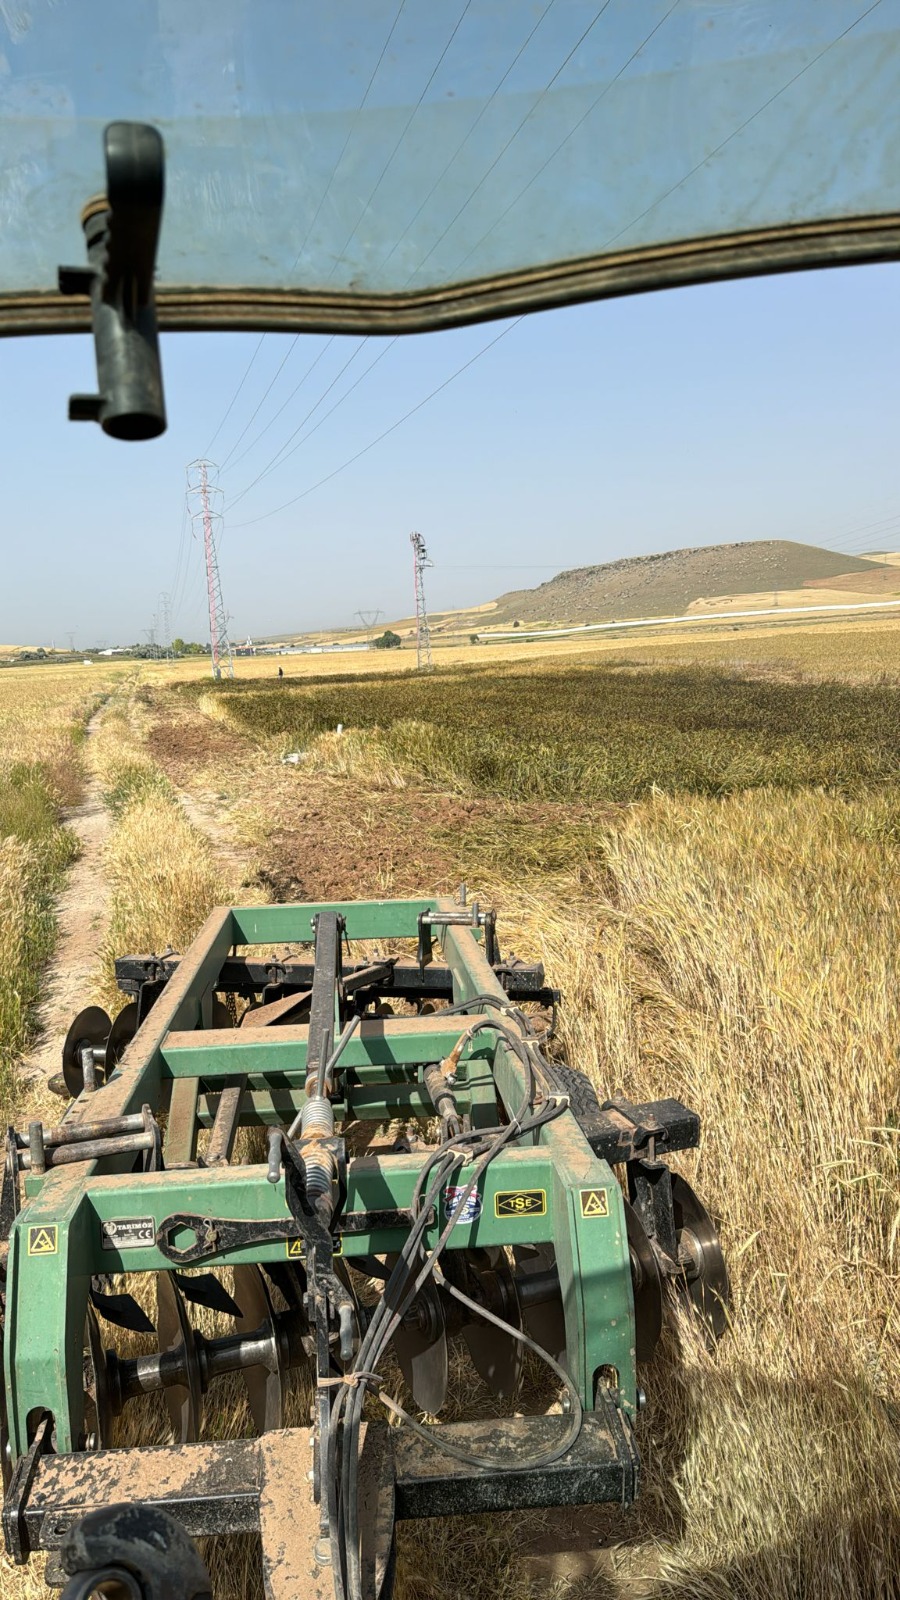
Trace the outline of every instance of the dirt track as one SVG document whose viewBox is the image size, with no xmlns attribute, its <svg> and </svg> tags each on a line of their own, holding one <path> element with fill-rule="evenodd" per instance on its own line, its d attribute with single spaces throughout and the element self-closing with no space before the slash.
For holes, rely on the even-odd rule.
<svg viewBox="0 0 900 1600">
<path fill-rule="evenodd" d="M 60 1046 L 76 1013 L 91 1001 L 98 961 L 98 952 L 105 930 L 108 898 L 103 867 L 103 852 L 110 828 L 109 814 L 102 800 L 99 782 L 92 775 L 87 779 L 83 803 L 66 813 L 65 821 L 80 840 L 81 850 L 58 902 L 58 941 L 55 956 L 44 975 L 44 999 L 40 1014 L 41 1030 L 39 1041 L 26 1058 L 22 1068 L 27 1079 L 40 1082 L 60 1070 Z M 87 729 L 89 739 L 96 730 L 103 710 L 96 712 Z"/>
</svg>

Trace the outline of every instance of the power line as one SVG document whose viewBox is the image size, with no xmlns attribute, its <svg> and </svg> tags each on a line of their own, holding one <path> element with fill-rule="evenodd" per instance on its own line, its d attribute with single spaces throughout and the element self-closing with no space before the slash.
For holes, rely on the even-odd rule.
<svg viewBox="0 0 900 1600">
<path fill-rule="evenodd" d="M 344 255 L 350 243 L 368 210 L 383 179 L 408 133 L 414 119 L 450 47 L 454 40 L 471 5 L 471 0 L 467 0 L 454 26 L 414 106 L 407 119 L 399 138 L 396 142 L 390 155 L 385 163 L 373 188 L 351 232 L 346 241 L 342 251 L 338 253 L 331 277 L 337 269 L 337 263 Z M 232 505 L 242 498 L 290 454 L 295 452 L 287 450 L 287 446 L 295 439 L 318 408 L 347 368 L 360 352 L 362 348 L 361 344 L 337 375 L 327 387 L 316 403 L 301 421 L 275 455 L 256 477 L 232 500 Z M 359 117 L 365 105 L 385 53 L 392 37 L 404 5 L 402 3 L 396 14 L 387 39 L 374 68 L 354 119 L 337 162 L 332 170 L 325 193 L 320 202 L 303 244 L 294 264 L 300 257 L 326 197 L 358 123 Z M 549 0 L 549 3 L 524 42 L 520 47 L 488 101 L 482 108 L 476 123 L 484 114 L 521 55 L 555 0 Z M 309 375 L 310 368 L 297 387 L 257 436 L 255 440 L 232 463 L 232 469 L 250 452 L 282 413 L 293 396 L 306 380 Z M 290 354 L 297 342 L 298 334 L 293 342 L 292 346 L 267 389 L 249 422 L 236 442 L 223 465 L 227 465 L 228 461 L 233 457 L 234 451 L 248 430 L 260 409 Z M 330 416 L 357 386 L 361 379 L 352 385 L 325 416 Z M 379 355 L 370 365 L 362 376 L 366 376 L 383 356 Z M 611 0 L 605 0 L 605 4 L 595 18 L 595 22 Z M 580 39 L 575 45 L 566 60 L 568 60 L 578 47 L 581 41 Z M 325 352 L 322 351 L 313 364 L 313 368 Z M 448 166 L 451 165 L 459 151 L 457 149 Z M 582 39 L 594 24 L 593 22 L 582 36 Z M 333 341 L 334 335 L 325 348 L 327 350 Z M 547 92 L 555 77 L 543 92 Z M 295 449 L 305 440 L 300 439 Z M 564 61 L 559 71 L 566 65 Z M 471 135 L 472 127 L 466 137 Z M 461 149 L 462 145 L 457 148 Z M 361 342 L 365 343 L 366 339 Z"/>
<path fill-rule="evenodd" d="M 245 371 L 219 424 L 212 437 L 205 453 L 207 457 L 246 382 L 248 376 L 255 362 L 266 336 L 264 332 L 260 337 Z"/>
<path fill-rule="evenodd" d="M 420 401 L 375 438 L 331 472 L 288 501 L 257 517 L 233 526 L 237 528 L 248 527 L 279 513 L 302 500 L 352 465 L 401 426 L 493 348 L 525 319 L 524 314 L 515 319 Z"/>
<path fill-rule="evenodd" d="M 232 469 L 240 463 L 256 446 L 265 434 L 274 424 L 299 391 L 303 386 L 315 368 L 330 348 L 335 341 L 336 335 L 332 335 L 316 356 L 313 361 L 307 369 L 303 376 L 279 409 L 251 442 L 232 463 Z M 246 427 L 244 431 L 239 437 L 228 456 L 223 464 L 223 471 L 234 452 L 247 430 Z M 291 351 L 292 349 L 301 335 L 297 335 L 291 347 Z M 248 427 L 253 422 L 253 416 L 247 426 Z M 258 413 L 254 412 L 254 417 Z M 269 390 L 265 391 L 268 395 Z M 269 389 L 273 386 L 270 384 Z"/>
<path fill-rule="evenodd" d="M 433 81 L 453 42 L 456 37 L 464 19 L 472 4 L 472 0 L 466 1 L 448 38 L 445 43 L 437 60 L 405 123 L 403 128 L 374 185 L 355 223 L 342 248 L 335 256 L 335 263 L 330 275 L 332 279 L 337 269 L 338 263 L 343 259 L 350 244 L 364 218 L 369 210 L 377 192 L 384 178 L 406 137 L 414 119 L 418 112 Z M 316 220 L 332 184 L 357 125 L 361 113 L 364 107 L 378 71 L 395 29 L 403 8 L 404 0 L 396 14 L 387 39 L 373 71 L 359 107 L 356 112 L 341 153 L 329 179 L 328 184 L 317 209 L 315 215 L 296 259 L 294 265 L 299 261 Z M 289 437 L 285 444 L 289 444 L 304 425 L 333 387 L 335 382 L 339 379 L 346 367 L 345 366 L 324 392 L 314 408 L 303 420 Z M 271 463 L 258 476 L 237 498 L 241 498 L 257 482 L 278 464 L 278 456 L 284 453 L 284 445 Z M 255 416 L 270 391 L 272 384 L 270 384 L 254 415 Z M 355 358 L 362 346 L 362 344 L 351 359 Z M 277 372 L 271 383 L 276 381 L 278 374 Z M 257 437 L 261 438 L 266 429 Z M 296 344 L 299 334 L 293 343 Z M 277 415 L 281 414 L 280 410 Z"/>
<path fill-rule="evenodd" d="M 230 500 L 232 507 L 263 479 L 271 473 L 280 462 L 288 447 L 313 415 L 344 374 L 360 354 L 367 340 L 363 338 L 314 404 L 266 465 L 248 485 Z"/>
<path fill-rule="evenodd" d="M 291 342 L 280 364 L 245 426 L 223 461 L 220 471 L 224 469 L 237 447 L 245 436 L 259 412 L 299 340 L 300 335 L 296 334 Z"/>
<path fill-rule="evenodd" d="M 399 336 L 395 336 L 376 356 L 373 360 L 325 413 L 313 427 L 296 442 L 291 450 L 284 454 L 285 445 L 278 454 L 282 456 L 282 461 L 275 460 L 249 485 L 235 497 L 231 502 L 232 509 L 259 481 L 278 466 L 283 465 L 285 460 L 304 444 L 332 415 L 364 380 L 377 364 L 388 354 L 390 349 L 397 343 Z M 324 394 L 308 414 L 304 422 L 310 418 L 325 396 Z M 341 371 L 346 371 L 349 361 Z M 298 430 L 290 436 L 292 440 Z"/>
</svg>

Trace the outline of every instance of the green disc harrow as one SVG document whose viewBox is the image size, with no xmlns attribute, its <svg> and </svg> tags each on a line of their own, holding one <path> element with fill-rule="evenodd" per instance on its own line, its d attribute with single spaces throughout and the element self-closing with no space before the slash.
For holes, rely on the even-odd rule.
<svg viewBox="0 0 900 1600">
<path fill-rule="evenodd" d="M 115 968 L 128 1003 L 114 1021 L 96 1006 L 76 1017 L 65 1043 L 59 1088 L 71 1098 L 59 1125 L 8 1131 L 0 1211 L 5 1261 L 3 1466 L 5 1541 L 14 1561 L 49 1551 L 48 1582 L 68 1583 L 67 1595 L 113 1592 L 84 1586 L 129 1545 L 121 1529 L 138 1515 L 177 1533 L 146 1540 L 120 1583 L 122 1594 L 202 1594 L 202 1561 L 178 1540 L 257 1532 L 270 1600 L 370 1600 L 390 1593 L 397 1519 L 632 1500 L 638 1491 L 637 1417 L 643 1400 L 637 1364 L 652 1357 L 667 1311 L 681 1296 L 716 1337 L 725 1327 L 728 1283 L 715 1229 L 703 1206 L 666 1157 L 699 1142 L 699 1118 L 677 1101 L 600 1100 L 584 1073 L 560 1063 L 553 1039 L 558 997 L 539 967 L 500 958 L 494 914 L 455 900 L 217 908 L 185 955 L 122 956 Z M 207 1437 L 218 1382 L 235 1373 L 246 1389 L 249 1438 Z M 454 1346 L 470 1366 L 466 1411 L 488 1390 L 509 1401 L 478 1420 L 442 1421 Z M 164 1399 L 172 1443 L 121 1445 L 121 1419 L 156 1393 Z M 529 1363 L 528 1393 L 544 1396 L 532 1415 L 520 1414 L 524 1364 Z M 167 1590 L 156 1567 L 164 1547 L 179 1574 Z"/>
</svg>

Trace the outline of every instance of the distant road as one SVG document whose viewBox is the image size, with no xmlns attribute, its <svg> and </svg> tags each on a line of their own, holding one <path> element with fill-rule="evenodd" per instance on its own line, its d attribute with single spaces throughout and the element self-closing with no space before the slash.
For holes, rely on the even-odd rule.
<svg viewBox="0 0 900 1600">
<path fill-rule="evenodd" d="M 491 632 L 478 630 L 478 641 L 495 641 L 550 638 L 584 634 L 589 632 L 683 624 L 705 623 L 712 620 L 728 621 L 741 618 L 794 615 L 812 615 L 825 613 L 882 610 L 900 607 L 900 599 L 891 600 L 806 606 L 784 606 L 761 609 L 707 613 L 692 613 L 679 616 L 645 618 L 596 624 L 579 625 L 565 628 Z"/>
</svg>

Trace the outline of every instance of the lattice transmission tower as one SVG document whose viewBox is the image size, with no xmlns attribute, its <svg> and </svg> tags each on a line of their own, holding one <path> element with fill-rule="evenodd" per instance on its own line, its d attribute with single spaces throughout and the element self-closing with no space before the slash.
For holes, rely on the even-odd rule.
<svg viewBox="0 0 900 1600">
<path fill-rule="evenodd" d="M 212 675 L 216 679 L 235 676 L 227 626 L 228 617 L 223 598 L 217 556 L 217 543 L 223 527 L 222 503 L 224 494 L 213 481 L 218 468 L 204 458 L 191 463 L 187 469 L 187 501 L 194 537 L 202 537 L 203 543 L 207 584 Z"/>
<path fill-rule="evenodd" d="M 417 668 L 420 670 L 433 668 L 429 626 L 424 595 L 424 570 L 434 565 L 428 555 L 424 540 L 419 533 L 414 532 L 409 535 L 414 554 L 414 566 L 416 609 L 416 630 Z"/>
</svg>

